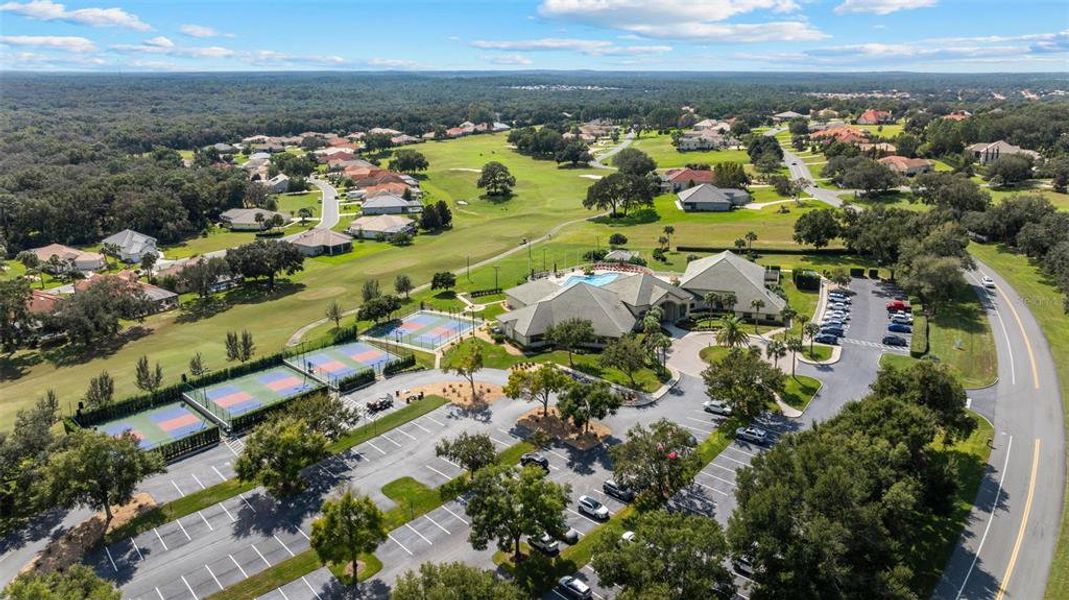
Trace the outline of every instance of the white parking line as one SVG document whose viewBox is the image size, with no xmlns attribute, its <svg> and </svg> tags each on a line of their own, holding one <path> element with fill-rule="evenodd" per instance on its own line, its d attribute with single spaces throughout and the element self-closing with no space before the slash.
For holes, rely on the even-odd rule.
<svg viewBox="0 0 1069 600">
<path fill-rule="evenodd" d="M 447 475 L 440 471 L 428 465 L 424 465 L 426 468 L 438 474 L 447 479 L 452 479 Z"/>
<path fill-rule="evenodd" d="M 305 576 L 302 576 L 301 578 L 309 589 L 317 599 L 318 599 L 322 598 L 320 596 L 313 587 L 308 581 Z"/>
<path fill-rule="evenodd" d="M 144 558 L 140 550 L 137 545 L 134 541 L 132 537 L 130 537 L 129 540 L 139 557 L 140 561 L 144 562 Z"/>
<path fill-rule="evenodd" d="M 288 597 L 282 589 L 281 587 L 278 587 L 277 590 L 282 596 L 284 600 L 289 600 Z"/>
<path fill-rule="evenodd" d="M 183 574 L 180 577 L 190 593 L 194 600 L 199 600 L 196 594 L 188 582 L 185 578 Z"/>
<path fill-rule="evenodd" d="M 733 458 L 724 454 L 721 454 L 721 457 L 725 459 L 739 464 L 745 466 L 749 466 L 749 463 L 744 462 Z"/>
<path fill-rule="evenodd" d="M 562 459 L 563 460 L 568 460 L 570 459 L 566 456 L 560 453 L 550 449 L 545 449 L 545 451 L 558 457 Z"/>
<path fill-rule="evenodd" d="M 212 571 L 208 565 L 205 565 L 206 570 L 207 570 L 212 578 L 219 588 L 221 590 L 225 589 L 224 587 Z"/>
<path fill-rule="evenodd" d="M 227 479 L 213 464 L 211 467 L 214 472 L 219 476 L 222 481 L 227 481 Z"/>
<path fill-rule="evenodd" d="M 248 577 L 247 573 L 245 571 L 241 566 L 234 558 L 233 556 L 228 554 L 228 556 L 233 563 L 239 570 L 242 574 L 243 578 L 247 579 Z"/>
<path fill-rule="evenodd" d="M 737 473 L 736 472 L 735 470 L 721 465 L 715 462 L 711 462 L 709 466 L 714 466 L 724 470 L 733 474 Z"/>
<path fill-rule="evenodd" d="M 508 436 L 518 440 L 523 439 L 508 431 L 501 428 L 497 428 L 498 431 Z"/>
<path fill-rule="evenodd" d="M 105 550 L 108 558 L 115 572 L 119 572 L 116 564 L 107 546 L 105 546 Z"/>
<path fill-rule="evenodd" d="M 219 505 L 227 515 L 230 518 L 231 522 L 236 522 L 236 518 L 231 514 L 224 504 L 220 503 Z"/>
<path fill-rule="evenodd" d="M 239 496 L 245 503 L 253 512 L 253 513 L 257 513 L 255 509 L 244 496 L 243 494 L 239 494 Z"/>
<path fill-rule="evenodd" d="M 411 531 L 421 538 L 430 545 L 433 545 L 433 543 L 412 526 L 406 522 L 405 526 Z"/>
<path fill-rule="evenodd" d="M 273 534 L 273 538 L 289 553 L 291 557 L 295 556 L 295 554 L 277 535 Z"/>
<path fill-rule="evenodd" d="M 266 559 L 262 553 L 256 548 L 254 544 L 250 544 L 250 546 L 256 553 L 265 563 L 267 567 L 271 566 L 270 562 Z"/>
<path fill-rule="evenodd" d="M 699 419 L 692 417 L 687 416 L 686 419 L 703 424 L 707 425 L 711 422 L 707 419 Z"/>
<path fill-rule="evenodd" d="M 694 483 L 704 488 L 721 494 L 725 496 L 731 496 L 727 493 L 707 485 L 703 484 L 699 482 L 695 481 Z"/>
<path fill-rule="evenodd" d="M 389 539 L 390 539 L 396 543 L 399 547 L 411 556 L 413 555 L 413 553 L 390 534 L 388 534 Z"/>
<path fill-rule="evenodd" d="M 369 440 L 369 441 L 365 442 L 371 447 L 383 455 L 386 455 L 387 453 L 378 447 Z"/>
<path fill-rule="evenodd" d="M 159 534 L 158 529 L 154 527 L 153 530 L 158 539 L 163 547 L 165 551 L 169 550 L 161 535 Z"/>
<path fill-rule="evenodd" d="M 411 424 L 416 427 L 420 429 L 426 433 L 430 434 L 431 432 L 430 430 L 422 426 L 417 422 L 412 420 Z"/>
<path fill-rule="evenodd" d="M 305 541 L 310 541 L 310 539 L 309 537 L 302 529 L 298 528 L 298 532 L 307 540 Z"/>
<path fill-rule="evenodd" d="M 704 472 L 700 472 L 700 474 L 722 482 L 727 484 L 735 488 L 735 483 L 723 478 Z"/>
<path fill-rule="evenodd" d="M 586 516 L 570 508 L 566 509 L 573 514 L 578 516 L 596 525 L 601 525 L 602 523 Z"/>
<path fill-rule="evenodd" d="M 193 472 L 192 474 L 191 472 L 191 476 L 197 483 L 201 488 L 202 489 L 206 489 L 206 487 Z"/>
<path fill-rule="evenodd" d="M 458 520 L 462 522 L 465 525 L 469 525 L 469 522 L 464 519 L 451 510 L 447 507 L 443 505 L 442 508 Z"/>
<path fill-rule="evenodd" d="M 708 434 L 712 434 L 712 432 L 713 431 L 700 428 L 699 428 L 684 424 L 679 424 L 680 426 L 697 431 L 703 433 Z"/>
<path fill-rule="evenodd" d="M 497 439 L 491 436 L 490 439 L 494 442 L 503 446 L 509 446 L 509 444 L 503 441 Z"/>
<path fill-rule="evenodd" d="M 201 511 L 198 510 L 197 513 L 202 519 L 205 523 L 209 529 L 211 531 L 215 531 L 213 527 L 210 523 L 204 516 Z"/>
<path fill-rule="evenodd" d="M 163 596 L 158 587 L 154 588 L 157 593 L 157 594 L 160 599 L 161 600 L 165 600 L 164 596 Z"/>
<path fill-rule="evenodd" d="M 447 458 L 440 456 L 438 456 L 439 459 L 458 468 L 462 469 L 464 468 L 460 465 Z"/>
<path fill-rule="evenodd" d="M 176 489 L 182 498 L 186 495 L 172 478 L 171 482 L 175 489 Z"/>
<path fill-rule="evenodd" d="M 440 524 L 429 516 L 430 515 L 425 514 L 424 517 L 426 519 L 436 526 L 448 535 L 451 535 L 451 532 L 445 528 Z"/>
<path fill-rule="evenodd" d="M 380 437 L 388 441 L 393 444 L 399 448 L 403 446 L 402 445 L 391 438 L 389 438 L 386 434 L 382 434 L 378 437 Z"/>
<path fill-rule="evenodd" d="M 740 448 L 730 445 L 725 448 L 753 457 L 757 455 L 756 454 Z"/>
<path fill-rule="evenodd" d="M 191 538 L 185 528 L 180 519 L 176 519 L 176 522 L 179 526 L 184 535 L 187 537 L 187 541 L 191 541 Z"/>
<path fill-rule="evenodd" d="M 408 433 L 404 431 L 400 428 L 398 427 L 396 430 L 397 432 L 402 434 L 414 441 L 417 441 L 417 438 Z"/>
<path fill-rule="evenodd" d="M 444 423 L 441 422 L 435 419 L 428 414 L 423 416 L 440 427 L 445 427 Z"/>
</svg>

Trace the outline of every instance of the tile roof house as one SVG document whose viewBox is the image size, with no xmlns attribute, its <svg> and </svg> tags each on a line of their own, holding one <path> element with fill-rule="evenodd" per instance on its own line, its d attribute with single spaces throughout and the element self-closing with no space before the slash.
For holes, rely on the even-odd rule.
<svg viewBox="0 0 1069 600">
<path fill-rule="evenodd" d="M 867 125 L 886 124 L 893 123 L 893 118 L 891 112 L 873 109 L 868 109 L 861 114 L 857 120 L 857 124 Z"/>
<path fill-rule="evenodd" d="M 962 110 L 957 110 L 941 117 L 946 120 L 957 121 L 963 121 L 971 118 L 972 114 L 968 111 Z"/>
<path fill-rule="evenodd" d="M 694 295 L 699 304 L 705 305 L 704 297 L 711 292 L 718 293 L 730 292 L 735 294 L 736 300 L 733 311 L 739 316 L 748 316 L 763 321 L 779 321 L 786 301 L 765 287 L 765 268 L 747 260 L 729 251 L 725 251 L 718 254 L 701 258 L 688 263 L 679 286 Z M 751 307 L 754 300 L 760 300 L 765 304 L 756 315 Z"/>
<path fill-rule="evenodd" d="M 929 160 L 892 155 L 878 159 L 878 161 L 896 172 L 907 176 L 911 176 L 932 171 L 934 167 L 934 163 Z"/>
<path fill-rule="evenodd" d="M 87 252 L 59 244 L 51 244 L 46 246 L 30 250 L 39 260 L 46 271 L 53 273 L 63 273 L 72 269 L 77 271 L 88 272 L 103 269 L 105 265 L 104 255 L 93 252 Z M 54 255 L 60 261 L 60 265 L 50 265 L 51 259 Z"/>
<path fill-rule="evenodd" d="M 1012 155 L 1019 155 L 1028 157 L 1034 160 L 1040 158 L 1040 154 L 1034 151 L 1025 149 L 1011 144 L 1003 140 L 989 143 L 977 143 L 966 147 L 965 151 L 972 154 L 976 158 L 980 164 L 986 164 L 998 160 L 1001 156 Z"/>
<path fill-rule="evenodd" d="M 237 208 L 227 210 L 220 214 L 220 221 L 223 226 L 236 231 L 253 231 L 264 230 L 269 227 L 268 222 L 276 215 L 280 216 L 287 225 L 291 221 L 290 217 L 281 213 L 259 208 Z"/>
<path fill-rule="evenodd" d="M 118 247 L 120 259 L 128 263 L 140 263 L 145 255 L 152 254 L 159 255 L 156 245 L 157 239 L 129 229 L 125 229 L 102 240 L 102 244 L 113 244 Z"/>
<path fill-rule="evenodd" d="M 209 260 L 203 257 L 192 258 L 175 262 L 164 268 L 159 269 L 156 273 L 157 280 L 161 282 L 171 280 L 167 287 L 179 293 L 186 293 L 192 290 L 180 276 L 181 272 L 187 268 L 200 262 Z M 219 276 L 215 282 L 208 287 L 210 292 L 220 292 L 240 286 L 244 280 L 240 274 L 228 274 Z"/>
<path fill-rule="evenodd" d="M 422 204 L 417 200 L 406 200 L 402 197 L 390 194 L 384 194 L 365 200 L 360 208 L 363 215 L 400 214 L 417 213 L 422 211 Z"/>
<path fill-rule="evenodd" d="M 62 296 L 42 290 L 32 289 L 30 298 L 27 302 L 27 309 L 31 314 L 40 316 L 53 314 L 57 311 L 63 299 Z"/>
<path fill-rule="evenodd" d="M 662 187 L 667 191 L 677 192 L 683 189 L 704 183 L 712 183 L 713 179 L 713 174 L 712 170 L 700 170 L 685 168 L 677 168 L 665 171 L 662 176 Z"/>
<path fill-rule="evenodd" d="M 402 134 L 402 132 L 394 129 L 386 128 L 376 127 L 369 130 L 368 134 L 372 135 L 383 134 L 387 135 L 394 136 Z"/>
<path fill-rule="evenodd" d="M 725 212 L 739 206 L 745 205 L 751 201 L 750 194 L 743 190 L 732 188 L 719 188 L 708 183 L 704 183 L 677 193 L 677 205 L 682 210 L 688 212 Z"/>
<path fill-rule="evenodd" d="M 897 151 L 896 145 L 884 142 L 878 143 L 864 143 L 858 144 L 858 147 L 861 152 L 869 156 L 878 157 L 894 155 Z"/>
<path fill-rule="evenodd" d="M 833 141 L 838 141 L 850 144 L 858 144 L 866 142 L 869 136 L 867 131 L 851 126 L 839 125 L 841 126 L 830 126 L 826 128 L 812 133 L 810 137 L 816 140 L 822 140 L 826 143 Z"/>
<path fill-rule="evenodd" d="M 348 253 L 352 251 L 352 237 L 344 233 L 337 232 L 327 229 L 314 228 L 299 234 L 288 240 L 306 256 L 333 255 Z"/>
<path fill-rule="evenodd" d="M 348 232 L 353 236 L 364 239 L 386 239 L 400 233 L 414 234 L 416 230 L 415 222 L 411 219 L 394 215 L 381 214 L 383 215 L 365 216 L 353 220 L 348 227 Z"/>
<path fill-rule="evenodd" d="M 75 281 L 71 288 L 74 294 L 86 291 L 91 287 L 103 281 L 120 281 L 131 287 L 138 287 L 152 305 L 151 314 L 176 308 L 179 304 L 179 298 L 177 294 L 152 284 L 140 281 L 136 273 L 132 271 L 127 270 L 114 274 L 98 275 L 86 279 Z"/>
<path fill-rule="evenodd" d="M 411 188 L 408 184 L 399 182 L 386 182 L 379 184 L 366 186 L 362 188 L 367 198 L 372 198 L 381 195 L 388 195 L 403 196 L 406 190 L 415 197 L 421 196 L 421 191 L 417 188 Z"/>
<path fill-rule="evenodd" d="M 391 138 L 391 142 L 395 145 L 406 145 L 410 144 L 419 143 L 424 139 L 405 134 L 400 134 L 402 135 L 395 136 Z"/>
</svg>

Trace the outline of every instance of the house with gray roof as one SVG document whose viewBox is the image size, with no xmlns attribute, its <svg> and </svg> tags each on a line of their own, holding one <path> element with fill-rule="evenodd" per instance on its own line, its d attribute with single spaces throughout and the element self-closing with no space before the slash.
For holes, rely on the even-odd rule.
<svg viewBox="0 0 1069 600">
<path fill-rule="evenodd" d="M 140 263 L 145 255 L 149 254 L 158 255 L 156 238 L 139 233 L 130 229 L 125 229 L 102 240 L 103 245 L 111 244 L 118 248 L 118 255 L 121 260 L 128 263 Z"/>
<path fill-rule="evenodd" d="M 715 309 L 732 309 L 737 316 L 763 321 L 781 322 L 783 309 L 786 305 L 786 301 L 766 287 L 766 268 L 728 251 L 689 262 L 680 283 L 679 287 L 694 295 L 694 306 Z M 709 306 L 704 299 L 711 293 L 722 294 L 729 293 L 734 294 L 736 301 L 733 307 L 719 306 Z M 764 303 L 760 310 L 754 310 L 753 303 L 756 299 Z"/>
<path fill-rule="evenodd" d="M 661 309 L 664 321 L 675 322 L 687 316 L 693 303 L 692 294 L 656 276 L 646 273 L 638 273 L 620 277 L 604 285 L 601 289 L 614 293 L 637 319 L 641 319 L 650 310 L 655 307 Z"/>
<path fill-rule="evenodd" d="M 284 193 L 288 191 L 290 182 L 290 179 L 286 174 L 280 173 L 275 176 L 260 183 L 265 186 L 269 192 L 278 193 Z"/>
<path fill-rule="evenodd" d="M 221 225 L 235 231 L 257 231 L 269 229 L 269 222 L 275 216 L 281 217 L 283 224 L 287 224 L 291 221 L 290 217 L 281 213 L 260 208 L 237 208 L 227 210 L 220 214 Z"/>
<path fill-rule="evenodd" d="M 608 340 L 620 338 L 634 330 L 637 322 L 635 317 L 613 292 L 582 282 L 560 289 L 551 296 L 522 308 L 508 312 L 498 317 L 498 322 L 506 336 L 523 347 L 538 347 L 546 344 L 545 333 L 553 326 L 566 320 L 577 318 L 591 321 L 596 339 L 593 345 L 604 345 Z"/>
<path fill-rule="evenodd" d="M 359 217 L 351 222 L 348 228 L 349 235 L 363 239 L 388 239 L 395 235 L 402 233 L 415 234 L 416 230 L 415 222 L 409 218 L 393 215 L 375 215 Z"/>
<path fill-rule="evenodd" d="M 561 287 L 559 283 L 547 278 L 543 278 L 527 282 L 518 286 L 505 291 L 506 300 L 506 304 L 510 309 L 514 310 L 528 306 L 546 298 L 560 291 Z"/>
<path fill-rule="evenodd" d="M 708 183 L 704 183 L 681 191 L 677 195 L 677 206 L 682 210 L 689 212 L 725 212 L 739 206 L 745 205 L 751 201 L 750 194 L 743 190 L 732 188 L 719 188 Z"/>
<path fill-rule="evenodd" d="M 326 229 L 314 228 L 298 234 L 289 240 L 295 246 L 306 256 L 335 255 L 347 253 L 352 251 L 352 237 L 347 234 Z"/>
<path fill-rule="evenodd" d="M 363 215 L 401 214 L 418 213 L 422 211 L 423 205 L 417 200 L 407 200 L 399 196 L 392 194 L 382 194 L 365 200 L 360 208 Z"/>
</svg>

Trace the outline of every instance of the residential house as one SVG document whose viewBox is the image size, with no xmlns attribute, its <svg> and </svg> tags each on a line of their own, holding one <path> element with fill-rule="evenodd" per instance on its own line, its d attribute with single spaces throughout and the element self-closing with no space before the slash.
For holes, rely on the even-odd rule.
<svg viewBox="0 0 1069 600">
<path fill-rule="evenodd" d="M 26 306 L 30 314 L 37 316 L 44 316 L 54 314 L 59 308 L 64 298 L 60 295 L 37 289 L 31 289 L 31 294 Z"/>
<path fill-rule="evenodd" d="M 47 272 L 55 274 L 71 271 L 90 272 L 105 268 L 105 259 L 103 255 L 95 252 L 87 252 L 59 244 L 51 244 L 46 246 L 30 250 L 42 264 L 42 268 Z M 56 256 L 57 263 L 51 259 Z"/>
<path fill-rule="evenodd" d="M 729 133 L 731 128 L 731 124 L 725 121 L 720 121 L 713 119 L 705 119 L 694 124 L 692 128 L 693 130 L 698 132 L 709 131 L 724 134 Z"/>
<path fill-rule="evenodd" d="M 562 134 L 562 138 L 566 140 L 577 139 L 589 145 L 594 143 L 598 140 L 596 136 L 588 133 L 581 133 L 567 132 Z"/>
<path fill-rule="evenodd" d="M 152 314 L 176 308 L 179 304 L 178 294 L 149 283 L 144 282 L 139 280 L 135 272 L 126 270 L 116 274 L 98 275 L 86 279 L 75 281 L 70 288 L 74 294 L 83 292 L 100 282 L 108 280 L 124 282 L 127 286 L 139 288 L 151 305 L 151 309 L 148 314 Z M 145 315 L 127 315 L 132 317 Z"/>
<path fill-rule="evenodd" d="M 330 256 L 352 252 L 352 237 L 344 233 L 337 232 L 327 229 L 314 228 L 301 233 L 293 237 L 290 242 L 298 248 L 304 255 L 312 257 L 322 255 Z"/>
<path fill-rule="evenodd" d="M 220 216 L 221 225 L 235 231 L 258 231 L 269 228 L 268 222 L 276 215 L 282 218 L 285 225 L 291 221 L 290 217 L 281 213 L 260 208 L 235 208 L 223 212 Z"/>
<path fill-rule="evenodd" d="M 402 135 L 395 136 L 391 138 L 391 142 L 396 146 L 407 145 L 411 144 L 420 143 L 424 139 L 405 134 L 400 134 Z"/>
<path fill-rule="evenodd" d="M 777 113 L 772 116 L 773 122 L 779 123 L 784 121 L 788 121 L 799 118 L 808 119 L 806 115 L 801 114 L 794 111 L 786 111 Z"/>
<path fill-rule="evenodd" d="M 893 115 L 888 111 L 872 109 L 868 109 L 859 116 L 856 122 L 862 125 L 873 125 L 894 123 Z"/>
<path fill-rule="evenodd" d="M 697 306 L 711 308 L 732 310 L 738 316 L 764 321 L 782 321 L 782 312 L 787 302 L 766 287 L 766 269 L 729 251 L 725 251 L 718 254 L 694 260 L 689 263 L 679 283 L 679 287 L 691 293 Z M 704 300 L 711 293 L 723 294 L 728 293 L 734 294 L 736 301 L 733 307 L 717 306 L 710 307 Z M 756 299 L 764 304 L 758 311 L 753 308 L 753 303 Z"/>
<path fill-rule="evenodd" d="M 605 262 L 616 262 L 627 263 L 639 255 L 637 253 L 623 249 L 614 249 L 607 253 L 602 260 Z"/>
<path fill-rule="evenodd" d="M 220 142 L 206 147 L 205 149 L 213 149 L 221 155 L 229 155 L 237 153 L 238 149 L 234 146 L 230 144 Z"/>
<path fill-rule="evenodd" d="M 850 144 L 859 144 L 867 142 L 869 135 L 867 131 L 855 127 L 844 125 L 834 125 L 814 132 L 810 134 L 810 138 L 814 140 L 821 141 L 826 144 L 835 141 Z"/>
<path fill-rule="evenodd" d="M 409 218 L 386 214 L 381 214 L 372 216 L 363 216 L 352 221 L 348 228 L 348 232 L 353 236 L 364 239 L 387 239 L 400 233 L 415 234 L 416 230 L 415 222 Z"/>
<path fill-rule="evenodd" d="M 733 140 L 726 137 L 714 129 L 707 129 L 705 130 L 684 132 L 675 142 L 675 146 L 678 151 L 711 150 L 721 149 L 730 145 Z"/>
<path fill-rule="evenodd" d="M 744 190 L 732 188 L 720 188 L 708 183 L 704 183 L 681 191 L 677 195 L 677 207 L 687 212 L 725 212 L 739 206 L 745 205 L 751 201 L 749 193 Z"/>
<path fill-rule="evenodd" d="M 198 257 L 175 262 L 157 271 L 156 278 L 164 286 L 180 294 L 192 291 L 185 283 L 180 276 L 185 269 L 207 259 L 203 257 Z M 243 282 L 243 277 L 239 274 L 228 274 L 217 277 L 217 281 L 208 287 L 212 293 L 224 291 L 240 286 Z"/>
<path fill-rule="evenodd" d="M 289 177 L 283 173 L 280 173 L 275 176 L 263 182 L 262 183 L 269 192 L 276 193 L 284 193 L 288 191 L 290 182 Z"/>
<path fill-rule="evenodd" d="M 1037 152 L 1029 150 L 1010 144 L 1002 139 L 991 143 L 977 143 L 966 147 L 965 151 L 971 154 L 981 164 L 987 164 L 996 161 L 1002 156 L 1015 155 L 1025 156 L 1034 160 L 1040 159 L 1041 155 Z"/>
<path fill-rule="evenodd" d="M 146 254 L 159 255 L 156 238 L 139 233 L 128 228 L 104 239 L 101 244 L 109 244 L 117 246 L 119 258 L 128 263 L 140 263 Z"/>
<path fill-rule="evenodd" d="M 874 157 L 880 157 L 894 155 L 897 151 L 896 145 L 884 142 L 878 143 L 862 143 L 858 144 L 858 148 L 863 154 Z"/>
<path fill-rule="evenodd" d="M 712 183 L 713 179 L 713 174 L 712 170 L 703 170 L 684 168 L 677 168 L 673 169 L 669 169 L 662 174 L 662 188 L 666 191 L 678 192 L 678 191 L 704 183 Z"/>
<path fill-rule="evenodd" d="M 971 118 L 972 114 L 968 111 L 962 110 L 957 110 L 941 117 L 946 120 L 957 121 L 963 121 Z"/>
<path fill-rule="evenodd" d="M 934 163 L 929 160 L 892 155 L 878 159 L 878 161 L 897 173 L 908 176 L 913 176 L 922 173 L 931 172 L 934 168 Z"/>
<path fill-rule="evenodd" d="M 403 196 L 406 191 L 410 193 L 414 198 L 418 198 L 423 193 L 417 188 L 413 188 L 404 183 L 398 182 L 388 182 L 380 184 L 370 185 L 362 188 L 365 193 L 365 197 L 372 198 L 381 195 L 390 195 Z"/>
<path fill-rule="evenodd" d="M 385 135 L 394 136 L 402 134 L 402 132 L 394 129 L 386 128 L 376 127 L 369 130 L 368 133 L 370 135 L 378 135 L 380 134 Z"/>
<path fill-rule="evenodd" d="M 361 206 L 362 215 L 404 214 L 417 213 L 422 211 L 422 204 L 417 200 L 406 200 L 402 197 L 390 194 L 385 194 L 366 199 Z"/>
</svg>

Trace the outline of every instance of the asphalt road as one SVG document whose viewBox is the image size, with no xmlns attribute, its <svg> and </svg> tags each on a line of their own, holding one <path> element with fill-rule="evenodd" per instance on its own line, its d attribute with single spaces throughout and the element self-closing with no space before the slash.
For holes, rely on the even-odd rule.
<svg viewBox="0 0 1069 600">
<path fill-rule="evenodd" d="M 1004 279 L 981 263 L 977 272 L 968 275 L 983 300 L 994 334 L 998 355 L 999 379 L 994 388 L 994 397 L 976 408 L 988 413 L 995 429 L 989 464 L 968 522 L 932 598 L 940 599 L 1043 598 L 1058 532 L 1065 485 L 1065 454 L 1062 408 L 1053 359 L 1043 333 L 1027 308 L 1028 304 Z M 993 277 L 997 288 L 990 292 L 978 284 L 981 273 Z"/>
<path fill-rule="evenodd" d="M 314 227 L 318 229 L 331 229 L 338 224 L 340 218 L 339 213 L 339 203 L 337 190 L 328 182 L 317 177 L 315 178 L 310 178 L 309 182 L 316 186 L 322 192 L 321 207 L 321 218 L 319 223 Z"/>
</svg>

